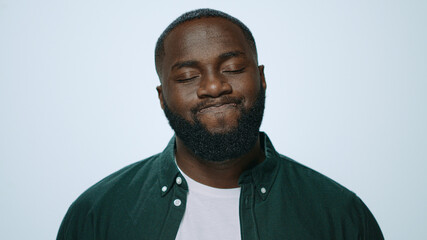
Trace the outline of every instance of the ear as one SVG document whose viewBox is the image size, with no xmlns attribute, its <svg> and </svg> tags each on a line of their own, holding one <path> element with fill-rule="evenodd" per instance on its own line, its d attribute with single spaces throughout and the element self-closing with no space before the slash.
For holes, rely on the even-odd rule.
<svg viewBox="0 0 427 240">
<path fill-rule="evenodd" d="M 259 65 L 258 67 L 259 71 L 261 84 L 264 90 L 266 90 L 267 86 L 264 73 L 264 65 Z"/>
<path fill-rule="evenodd" d="M 164 103 L 163 99 L 164 101 L 162 89 L 162 85 L 160 85 L 156 87 L 157 93 L 158 91 L 158 96 L 160 103 L 162 109 L 164 109 Z"/>
</svg>

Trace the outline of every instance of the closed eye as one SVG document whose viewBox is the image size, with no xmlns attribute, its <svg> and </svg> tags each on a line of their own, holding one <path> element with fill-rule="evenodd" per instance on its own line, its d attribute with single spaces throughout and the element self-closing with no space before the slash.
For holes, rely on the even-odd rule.
<svg viewBox="0 0 427 240">
<path fill-rule="evenodd" d="M 232 70 L 226 70 L 222 72 L 226 73 L 240 73 L 244 72 L 245 68 L 240 68 L 242 69 Z"/>
<path fill-rule="evenodd" d="M 188 82 L 192 80 L 193 80 L 199 76 L 193 76 L 195 77 L 186 78 L 178 79 L 175 81 L 183 83 Z"/>
</svg>

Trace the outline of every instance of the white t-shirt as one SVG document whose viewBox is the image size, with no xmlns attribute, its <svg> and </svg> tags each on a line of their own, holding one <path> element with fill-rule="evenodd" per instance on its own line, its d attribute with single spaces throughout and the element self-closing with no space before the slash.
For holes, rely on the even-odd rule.
<svg viewBox="0 0 427 240">
<path fill-rule="evenodd" d="M 199 183 L 195 181 L 186 175 L 180 170 L 182 174 L 187 182 L 189 188 L 186 207 L 184 215 L 177 233 L 176 240 L 241 240 L 240 230 L 239 207 L 240 188 L 225 189 L 215 188 Z"/>
</svg>

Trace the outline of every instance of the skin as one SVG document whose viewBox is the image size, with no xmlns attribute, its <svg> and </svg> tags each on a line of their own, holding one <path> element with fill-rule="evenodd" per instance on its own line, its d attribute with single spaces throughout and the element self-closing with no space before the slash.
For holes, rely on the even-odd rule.
<svg viewBox="0 0 427 240">
<path fill-rule="evenodd" d="M 205 127 L 213 133 L 224 133 L 236 127 L 241 112 L 236 104 L 228 102 L 225 97 L 235 97 L 243 99 L 242 105 L 246 109 L 250 108 L 253 104 L 259 91 L 267 89 L 264 74 L 264 66 L 258 66 L 256 54 L 252 50 L 239 27 L 227 20 L 220 18 L 202 18 L 183 23 L 174 29 L 167 37 L 164 42 L 165 52 L 159 75 L 161 84 L 157 89 L 161 107 L 164 108 L 164 100 L 172 111 L 177 113 L 190 122 L 194 122 L 193 117 L 197 117 Z M 238 179 L 243 171 L 263 161 L 265 157 L 259 139 L 251 151 L 240 157 L 220 162 L 209 162 L 198 158 L 192 151 L 188 149 L 179 137 L 176 137 L 176 156 L 177 164 L 183 172 L 193 179 L 208 186 L 220 188 L 233 188 L 238 187 Z M 201 104 L 206 107 L 193 114 L 190 109 Z"/>
</svg>

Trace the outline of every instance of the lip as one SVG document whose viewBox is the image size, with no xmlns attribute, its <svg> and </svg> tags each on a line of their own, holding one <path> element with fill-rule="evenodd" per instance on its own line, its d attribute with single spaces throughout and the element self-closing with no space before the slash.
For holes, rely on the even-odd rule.
<svg viewBox="0 0 427 240">
<path fill-rule="evenodd" d="M 210 104 L 206 106 L 199 110 L 199 113 L 217 112 L 222 112 L 228 109 L 232 108 L 236 108 L 237 106 L 237 104 L 235 103 L 218 103 L 216 104 Z"/>
</svg>

